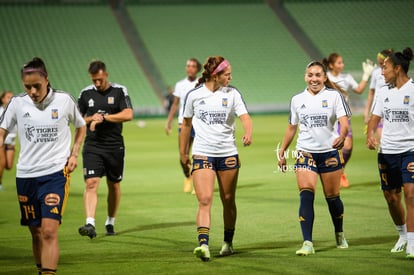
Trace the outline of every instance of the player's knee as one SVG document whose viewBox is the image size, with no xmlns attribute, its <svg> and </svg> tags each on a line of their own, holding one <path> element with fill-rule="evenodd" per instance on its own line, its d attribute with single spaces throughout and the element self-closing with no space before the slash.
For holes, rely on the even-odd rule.
<svg viewBox="0 0 414 275">
<path fill-rule="evenodd" d="M 222 200 L 223 204 L 230 206 L 230 205 L 234 205 L 235 203 L 235 196 L 232 194 L 225 194 L 222 196 Z"/>
<path fill-rule="evenodd" d="M 85 185 L 86 191 L 94 191 L 98 188 L 99 182 L 99 180 L 95 179 L 88 179 L 87 181 L 86 179 Z"/>
<path fill-rule="evenodd" d="M 394 192 L 384 192 L 384 196 L 386 201 L 388 205 L 392 206 L 393 205 L 399 204 L 401 203 L 401 199 L 399 195 Z"/>
<path fill-rule="evenodd" d="M 56 228 L 55 227 L 51 227 L 45 226 L 46 227 L 42 227 L 41 237 L 43 241 L 52 241 L 57 239 L 57 237 L 58 233 Z"/>
<path fill-rule="evenodd" d="M 199 202 L 199 206 L 202 207 L 207 207 L 211 206 L 212 202 L 213 196 L 206 195 L 202 196 L 204 195 L 198 197 Z"/>
</svg>

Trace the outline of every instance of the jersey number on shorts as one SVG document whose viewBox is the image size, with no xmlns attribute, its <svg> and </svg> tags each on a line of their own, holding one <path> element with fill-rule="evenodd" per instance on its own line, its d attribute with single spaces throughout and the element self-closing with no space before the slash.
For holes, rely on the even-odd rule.
<svg viewBox="0 0 414 275">
<path fill-rule="evenodd" d="M 29 219 L 30 214 L 33 217 L 30 219 L 36 219 L 36 215 L 35 210 L 33 205 L 23 205 L 23 208 L 25 213 L 25 217 L 28 221 Z"/>
</svg>

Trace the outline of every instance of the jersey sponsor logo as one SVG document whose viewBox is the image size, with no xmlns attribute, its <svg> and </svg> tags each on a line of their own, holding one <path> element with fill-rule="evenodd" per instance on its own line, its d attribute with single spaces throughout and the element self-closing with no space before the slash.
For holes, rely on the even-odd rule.
<svg viewBox="0 0 414 275">
<path fill-rule="evenodd" d="M 396 109 L 398 108 L 392 109 L 384 107 L 384 116 L 385 120 L 391 123 L 395 123 L 408 122 L 410 121 L 409 116 L 409 111 L 406 109 Z"/>
<path fill-rule="evenodd" d="M 326 114 L 320 113 L 322 114 L 315 113 L 317 114 L 301 114 L 300 117 L 300 123 L 307 127 L 312 128 L 328 127 L 328 115 Z"/>
<path fill-rule="evenodd" d="M 222 98 L 222 107 L 226 107 L 227 109 L 228 103 L 228 98 Z"/>
<path fill-rule="evenodd" d="M 23 116 L 23 118 L 31 118 L 31 116 L 29 112 L 26 112 Z"/>
<path fill-rule="evenodd" d="M 88 170 L 87 173 L 89 175 L 94 175 L 95 173 L 95 171 L 93 170 Z"/>
<path fill-rule="evenodd" d="M 91 97 L 91 99 L 89 99 L 88 103 L 88 107 L 94 107 L 94 101 Z"/>
<path fill-rule="evenodd" d="M 198 116 L 198 118 L 206 124 L 209 125 L 222 125 L 226 123 L 227 117 L 226 111 L 220 110 L 222 111 L 208 111 L 200 110 Z"/>
<path fill-rule="evenodd" d="M 51 117 L 54 121 L 55 120 L 59 118 L 58 109 L 52 109 L 51 112 Z"/>
<path fill-rule="evenodd" d="M 34 143 L 41 143 L 56 142 L 58 139 L 58 127 L 55 125 L 48 125 L 34 126 L 27 124 L 24 125 L 25 132 L 25 136 L 28 141 Z"/>
<path fill-rule="evenodd" d="M 404 96 L 403 104 L 406 105 L 408 105 L 410 100 L 410 96 Z"/>
<path fill-rule="evenodd" d="M 407 171 L 411 173 L 414 173 L 414 162 L 411 162 L 407 164 Z"/>
<path fill-rule="evenodd" d="M 108 97 L 107 102 L 109 103 L 107 104 L 113 105 L 114 103 L 114 97 Z"/>
<path fill-rule="evenodd" d="M 237 158 L 235 157 L 229 157 L 225 159 L 225 165 L 229 168 L 234 168 L 237 164 Z"/>
<path fill-rule="evenodd" d="M 325 166 L 328 167 L 337 167 L 339 163 L 337 159 L 335 158 L 327 158 L 329 159 L 325 160 Z"/>
<path fill-rule="evenodd" d="M 322 108 L 327 108 L 328 106 L 328 101 L 326 100 L 322 100 Z"/>
</svg>

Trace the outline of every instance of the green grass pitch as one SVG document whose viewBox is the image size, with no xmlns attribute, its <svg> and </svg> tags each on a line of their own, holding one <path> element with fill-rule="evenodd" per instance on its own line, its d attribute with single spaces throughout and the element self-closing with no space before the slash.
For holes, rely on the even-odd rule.
<svg viewBox="0 0 414 275">
<path fill-rule="evenodd" d="M 335 249 L 334 234 L 327 207 L 319 185 L 315 203 L 316 217 L 314 229 L 314 243 L 317 254 L 306 257 L 299 257 L 294 254 L 302 243 L 297 214 L 298 208 L 298 194 L 293 172 L 283 174 L 277 171 L 274 150 L 282 139 L 287 121 L 287 115 L 253 116 L 254 126 L 254 144 L 250 147 L 238 146 L 242 162 L 237 194 L 238 216 L 234 246 L 236 254 L 225 258 L 218 257 L 223 231 L 221 202 L 216 194 L 212 211 L 211 246 L 212 260 L 206 263 L 195 258 L 191 251 L 197 246 L 195 219 L 197 203 L 195 197 L 182 191 L 183 178 L 178 162 L 176 131 L 168 138 L 164 133 L 165 119 L 147 119 L 145 128 L 137 128 L 136 121 L 125 124 L 124 133 L 127 147 L 125 177 L 122 186 L 122 200 L 116 223 L 117 236 L 109 237 L 104 236 L 104 224 L 106 216 L 106 183 L 101 184 L 97 218 L 97 238 L 92 240 L 78 235 L 77 228 L 84 223 L 82 195 L 84 185 L 81 173 L 81 164 L 72 177 L 71 192 L 60 231 L 60 253 L 59 274 L 375 274 L 407 274 L 412 272 L 414 263 L 406 259 L 404 253 L 393 254 L 389 252 L 397 239 L 397 235 L 389 215 L 379 187 L 376 163 L 376 153 L 367 149 L 362 131 L 362 117 L 353 117 L 354 151 L 346 171 L 352 186 L 342 192 L 345 209 L 344 229 L 351 248 L 344 250 Z M 6 172 L 3 180 L 5 191 L 0 193 L 0 274 L 36 274 L 31 252 L 31 242 L 28 230 L 19 225 L 19 214 L 14 181 L 14 171 Z M 240 145 L 242 131 L 238 122 L 237 140 Z"/>
</svg>

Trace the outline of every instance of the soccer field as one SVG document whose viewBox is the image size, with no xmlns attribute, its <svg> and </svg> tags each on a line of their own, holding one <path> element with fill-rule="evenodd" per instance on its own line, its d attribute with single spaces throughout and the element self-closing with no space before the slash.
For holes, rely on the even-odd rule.
<svg viewBox="0 0 414 275">
<path fill-rule="evenodd" d="M 77 229 L 84 221 L 82 194 L 84 185 L 81 172 L 81 163 L 72 177 L 70 195 L 60 232 L 61 253 L 58 274 L 382 274 L 408 274 L 413 272 L 414 262 L 407 260 L 404 253 L 393 254 L 389 252 L 398 238 L 379 187 L 375 152 L 366 149 L 363 132 L 362 117 L 353 117 L 354 152 L 346 171 L 352 187 L 341 192 L 345 207 L 344 229 L 350 248 L 346 250 L 336 249 L 333 228 L 320 184 L 315 201 L 314 243 L 317 254 L 306 257 L 297 257 L 294 252 L 302 245 L 298 216 L 299 197 L 293 172 L 283 174 L 277 171 L 274 149 L 282 140 L 287 121 L 287 115 L 253 116 L 254 128 L 252 147 L 238 146 L 242 163 L 237 194 L 238 217 L 234 242 L 235 255 L 223 258 L 218 257 L 223 231 L 221 204 L 217 193 L 213 204 L 210 248 L 212 255 L 211 262 L 202 262 L 194 257 L 192 251 L 197 245 L 195 219 L 197 202 L 195 197 L 182 191 L 183 178 L 178 161 L 177 140 L 176 131 L 168 138 L 164 133 L 165 119 L 147 119 L 145 128 L 137 127 L 136 121 L 124 124 L 124 134 L 127 148 L 125 178 L 122 184 L 122 200 L 116 223 L 117 236 L 106 237 L 104 225 L 106 214 L 106 185 L 101 184 L 97 218 L 97 238 L 92 240 L 79 236 Z M 0 195 L 0 274 L 36 274 L 32 256 L 30 234 L 26 228 L 19 226 L 19 213 L 14 180 L 14 171 L 6 172 L 3 181 L 5 189 Z M 239 123 L 237 142 L 241 144 L 241 128 Z"/>
</svg>

